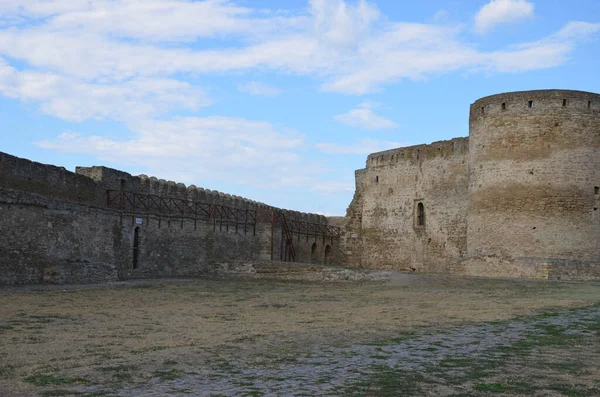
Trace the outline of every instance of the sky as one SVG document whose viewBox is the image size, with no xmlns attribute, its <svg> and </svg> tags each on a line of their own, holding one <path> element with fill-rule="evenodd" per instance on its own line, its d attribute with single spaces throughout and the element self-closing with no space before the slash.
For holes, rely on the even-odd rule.
<svg viewBox="0 0 600 397">
<path fill-rule="evenodd" d="M 371 152 L 467 136 L 469 105 L 480 97 L 508 91 L 556 88 L 600 92 L 600 2 L 596 0 L 446 0 L 410 1 L 382 0 L 228 0 L 0 0 L 0 151 L 73 170 L 78 166 L 100 165 L 233 194 L 283 208 L 329 215 L 344 215 L 354 193 L 354 170 L 365 167 L 366 156 Z"/>
</svg>

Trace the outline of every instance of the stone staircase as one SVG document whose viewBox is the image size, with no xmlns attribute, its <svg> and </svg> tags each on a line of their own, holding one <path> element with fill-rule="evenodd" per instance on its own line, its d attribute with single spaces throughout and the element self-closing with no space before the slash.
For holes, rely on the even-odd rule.
<svg viewBox="0 0 600 397">
<path fill-rule="evenodd" d="M 314 281 L 353 282 L 370 281 L 386 281 L 390 279 L 390 273 L 382 271 L 361 269 L 351 269 L 333 266 L 328 266 L 313 264 L 270 261 L 253 261 L 251 262 L 244 262 L 220 264 L 217 273 L 224 277 L 230 277 L 256 279 L 268 279 Z"/>
</svg>

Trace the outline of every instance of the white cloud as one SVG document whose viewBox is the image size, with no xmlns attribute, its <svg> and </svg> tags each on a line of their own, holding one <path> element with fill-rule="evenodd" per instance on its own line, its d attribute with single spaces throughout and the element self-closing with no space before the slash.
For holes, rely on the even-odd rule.
<svg viewBox="0 0 600 397">
<path fill-rule="evenodd" d="M 492 52 L 488 54 L 487 67 L 499 72 L 509 72 L 516 73 L 539 69 L 539 60 L 544 59 L 547 67 L 551 67 L 561 65 L 568 59 L 568 55 L 573 47 L 573 39 L 587 36 L 600 31 L 600 24 L 594 24 L 582 22 L 569 22 L 566 26 L 556 33 L 538 41 L 514 46 L 506 50 Z"/>
<path fill-rule="evenodd" d="M 310 188 L 311 190 L 320 194 L 329 195 L 339 195 L 344 192 L 349 193 L 354 192 L 354 187 L 355 183 L 351 180 L 326 180 L 316 184 Z M 325 216 L 330 216 L 333 214 L 329 214 Z"/>
<path fill-rule="evenodd" d="M 335 119 L 349 126 L 367 129 L 381 129 L 396 128 L 397 124 L 394 122 L 381 116 L 376 114 L 373 110 L 374 104 L 365 101 L 356 108 L 351 110 L 347 113 L 334 116 Z"/>
<path fill-rule="evenodd" d="M 0 0 L 0 94 L 23 101 L 38 104 L 42 112 L 65 120 L 78 122 L 90 119 L 121 120 L 130 128 L 134 138 L 126 141 L 71 133 L 39 144 L 50 149 L 92 154 L 115 163 L 130 162 L 162 176 L 202 179 L 217 178 L 265 187 L 302 186 L 311 189 L 327 170 L 322 165 L 308 166 L 302 150 L 304 137 L 295 132 L 264 122 L 228 117 L 177 117 L 211 103 L 205 90 L 195 84 L 214 84 L 214 77 L 267 74 L 297 75 L 313 77 L 324 91 L 360 95 L 376 91 L 403 79 L 422 80 L 445 73 L 484 71 L 488 73 L 521 72 L 563 65 L 577 44 L 600 30 L 600 24 L 572 21 L 555 33 L 529 42 L 521 42 L 491 51 L 465 41 L 461 23 L 440 23 L 441 13 L 431 23 L 411 23 L 390 20 L 371 1 L 310 0 L 306 10 L 288 12 L 252 9 L 249 1 L 221 0 Z M 534 13 L 525 0 L 495 1 L 483 7 L 478 15 L 478 27 L 486 31 L 501 23 L 530 17 Z M 372 104 L 363 104 L 336 119 L 361 128 L 395 128 L 396 123 L 377 114 Z M 364 140 L 351 145 L 320 143 L 316 147 L 326 153 L 367 153 L 397 147 L 401 143 Z M 237 88 L 254 95 L 276 95 L 280 89 L 253 80 Z"/>
<path fill-rule="evenodd" d="M 143 167 L 153 174 L 163 178 L 175 175 L 193 175 L 193 180 L 185 178 L 184 182 L 208 180 L 226 180 L 232 183 L 251 184 L 257 187 L 272 188 L 290 184 L 288 177 L 300 178 L 304 186 L 309 186 L 324 169 L 314 166 L 306 166 L 307 161 L 297 152 L 303 145 L 304 137 L 297 132 L 277 127 L 269 123 L 238 118 L 213 116 L 204 118 L 194 117 L 177 118 L 167 121 L 147 120 L 127 125 L 135 135 L 129 140 L 120 140 L 98 136 L 86 136 L 73 132 L 64 133 L 54 139 L 37 142 L 38 146 L 59 151 L 91 154 L 105 161 Z"/>
<path fill-rule="evenodd" d="M 238 86 L 238 90 L 245 93 L 252 95 L 259 96 L 266 96 L 271 97 L 278 96 L 281 92 L 281 90 L 268 84 L 256 81 L 249 81 L 249 82 L 242 84 Z"/>
<path fill-rule="evenodd" d="M 219 0 L 198 1 L 176 0 L 146 0 L 142 1 L 122 0 L 19 0 L 0 0 L 0 18 L 18 25 L 27 19 L 48 18 L 47 27 L 54 31 L 72 32 L 81 31 L 94 34 L 141 39 L 145 41 L 171 41 L 181 42 L 192 41 L 199 37 L 264 35 L 272 33 L 273 29 L 281 30 L 294 27 L 303 18 L 281 18 L 271 15 L 265 16 L 253 9 L 236 5 L 229 1 Z"/>
<path fill-rule="evenodd" d="M 120 83 L 91 83 L 75 80 L 50 72 L 18 71 L 0 58 L 0 94 L 25 101 L 38 101 L 44 113 L 70 121 L 82 121 L 88 119 L 135 120 L 156 116 L 174 109 L 184 109 L 195 110 L 210 103 L 203 90 L 186 82 L 167 78 L 138 78 Z"/>
<path fill-rule="evenodd" d="M 440 23 L 445 21 L 448 20 L 449 16 L 449 15 L 448 11 L 441 9 L 443 10 L 439 10 L 433 15 L 432 20 L 437 23 Z"/>
<path fill-rule="evenodd" d="M 344 47 L 354 47 L 361 37 L 368 35 L 372 28 L 373 23 L 377 21 L 381 18 L 381 14 L 375 6 L 364 0 L 360 0 L 355 6 L 341 0 L 310 0 L 310 12 L 312 16 L 312 29 L 315 36 L 319 37 L 326 46 L 331 47 L 341 46 Z"/>
<path fill-rule="evenodd" d="M 516 22 L 525 19 L 534 17 L 534 3 L 524 0 L 492 0 L 483 6 L 477 13 L 475 17 L 475 31 L 478 33 L 485 33 L 491 30 L 497 26 L 503 24 Z"/>
<path fill-rule="evenodd" d="M 403 143 L 368 139 L 363 139 L 353 144 L 345 145 L 334 143 L 319 143 L 314 146 L 325 153 L 334 154 L 349 154 L 366 155 L 372 153 L 386 150 L 411 145 L 407 143 Z"/>
<path fill-rule="evenodd" d="M 266 70 L 313 76 L 321 80 L 323 90 L 358 95 L 376 91 L 387 85 L 403 79 L 422 80 L 438 74 L 456 71 L 475 71 L 483 69 L 496 72 L 514 72 L 551 67 L 566 59 L 578 41 L 593 33 L 593 29 L 579 29 L 559 35 L 552 35 L 553 45 L 548 47 L 546 37 L 530 43 L 520 43 L 492 52 L 479 50 L 462 39 L 460 26 L 395 22 L 387 20 L 374 5 L 364 0 L 352 4 L 341 0 L 312 0 L 307 13 L 296 15 L 262 12 L 239 6 L 230 1 L 213 0 L 202 2 L 175 0 L 73 2 L 61 1 L 21 1 L 16 3 L 0 0 L 1 19 L 24 18 L 26 22 L 0 29 L 0 55 L 23 62 L 23 68 L 53 72 L 75 80 L 117 82 L 135 78 L 171 78 L 184 79 L 189 75 Z M 498 54 L 512 58 L 520 57 L 527 68 L 505 61 Z M 207 47 L 189 44 L 200 38 L 211 41 Z M 481 9 L 492 9 L 503 2 L 495 1 Z M 483 20 L 498 22 L 485 11 Z M 513 0 L 510 4 L 529 4 Z M 515 15 L 503 10 L 500 15 Z"/>
</svg>

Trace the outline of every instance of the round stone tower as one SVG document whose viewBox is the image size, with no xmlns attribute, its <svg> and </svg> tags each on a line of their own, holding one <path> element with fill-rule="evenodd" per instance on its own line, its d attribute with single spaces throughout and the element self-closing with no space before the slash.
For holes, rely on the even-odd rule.
<svg viewBox="0 0 600 397">
<path fill-rule="evenodd" d="M 555 268 L 567 269 L 579 266 L 600 266 L 600 95 L 586 92 L 563 90 L 540 90 L 500 94 L 482 98 L 471 105 L 470 113 L 467 253 L 472 262 L 480 262 L 480 273 L 515 276 L 551 277 Z"/>
</svg>

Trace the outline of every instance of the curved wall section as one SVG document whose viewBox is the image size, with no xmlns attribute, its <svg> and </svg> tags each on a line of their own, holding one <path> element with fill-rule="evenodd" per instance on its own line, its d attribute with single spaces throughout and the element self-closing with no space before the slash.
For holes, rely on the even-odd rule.
<svg viewBox="0 0 600 397">
<path fill-rule="evenodd" d="M 544 277 L 549 275 L 540 274 L 563 264 L 591 263 L 600 266 L 600 159 L 600 95 L 586 92 L 559 90 L 542 90 L 501 94 L 482 98 L 471 105 L 470 114 L 467 258 L 484 260 L 486 267 L 495 267 L 497 275 L 520 271 L 522 276 Z M 512 267 L 504 272 L 503 266 Z"/>
</svg>

